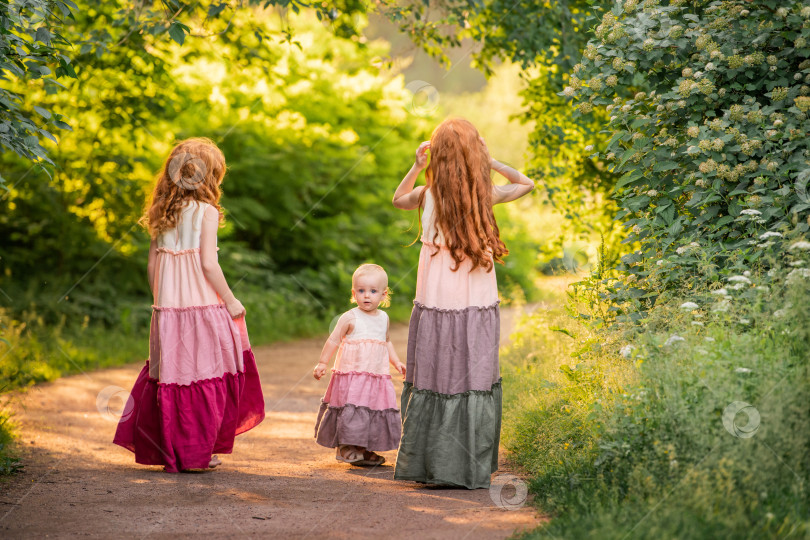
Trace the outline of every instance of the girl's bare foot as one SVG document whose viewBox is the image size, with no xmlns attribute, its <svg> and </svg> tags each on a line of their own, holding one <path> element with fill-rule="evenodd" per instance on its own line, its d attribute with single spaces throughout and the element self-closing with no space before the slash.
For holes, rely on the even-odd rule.
<svg viewBox="0 0 810 540">
<path fill-rule="evenodd" d="M 223 462 L 215 455 L 213 455 L 211 460 L 209 463 L 208 467 L 212 469 L 213 469 L 220 465 Z"/>
</svg>

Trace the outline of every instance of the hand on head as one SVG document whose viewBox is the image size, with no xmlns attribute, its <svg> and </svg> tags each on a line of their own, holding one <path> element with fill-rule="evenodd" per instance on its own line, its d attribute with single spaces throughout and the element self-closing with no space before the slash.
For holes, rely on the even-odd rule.
<svg viewBox="0 0 810 540">
<path fill-rule="evenodd" d="M 424 168 L 427 164 L 427 156 L 426 152 L 430 147 L 430 141 L 423 141 L 419 146 L 416 151 L 415 165 L 419 168 Z"/>
</svg>

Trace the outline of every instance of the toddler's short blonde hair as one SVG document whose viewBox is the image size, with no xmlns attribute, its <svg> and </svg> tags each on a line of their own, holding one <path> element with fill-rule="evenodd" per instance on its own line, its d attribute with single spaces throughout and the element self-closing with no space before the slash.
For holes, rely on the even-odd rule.
<svg viewBox="0 0 810 540">
<path fill-rule="evenodd" d="M 382 287 L 384 288 L 383 297 L 379 306 L 384 308 L 390 306 L 390 299 L 392 292 L 388 285 L 388 276 L 384 269 L 380 265 L 368 263 L 360 265 L 355 271 L 352 276 L 352 289 L 351 303 L 357 303 L 354 293 L 355 284 L 358 278 L 368 276 L 376 276 L 380 278 L 382 282 Z"/>
</svg>

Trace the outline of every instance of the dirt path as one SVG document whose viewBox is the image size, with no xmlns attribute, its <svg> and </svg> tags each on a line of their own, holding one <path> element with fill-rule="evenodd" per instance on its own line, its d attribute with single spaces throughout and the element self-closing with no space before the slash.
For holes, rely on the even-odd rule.
<svg viewBox="0 0 810 540">
<path fill-rule="evenodd" d="M 25 471 L 0 487 L 0 538 L 31 537 L 189 537 L 203 534 L 219 538 L 263 537 L 308 538 L 387 538 L 402 537 L 435 538 L 506 538 L 516 530 L 537 526 L 539 518 L 529 504 L 512 511 L 494 504 L 489 490 L 442 489 L 392 480 L 396 451 L 384 453 L 388 463 L 378 468 L 354 468 L 334 461 L 334 451 L 318 446 L 312 438 L 316 412 L 327 381 L 315 381 L 310 375 L 323 343 L 320 338 L 255 348 L 266 401 L 267 419 L 255 429 L 237 438 L 233 455 L 222 456 L 224 463 L 216 472 L 166 475 L 159 467 L 137 466 L 130 452 L 111 444 L 116 418 L 98 411 L 97 398 L 109 386 L 129 390 L 140 368 L 140 364 L 63 378 L 31 389 L 17 401 L 16 421 L 20 426 Z M 392 339 L 404 361 L 408 326 L 398 325 L 392 328 Z M 510 331 L 513 312 L 504 309 L 502 327 L 505 340 Z M 506 487 L 503 494 L 508 499 L 514 495 L 514 488 Z M 502 474 L 510 474 L 502 457 Z M 402 389 L 395 374 L 397 393 Z"/>
</svg>

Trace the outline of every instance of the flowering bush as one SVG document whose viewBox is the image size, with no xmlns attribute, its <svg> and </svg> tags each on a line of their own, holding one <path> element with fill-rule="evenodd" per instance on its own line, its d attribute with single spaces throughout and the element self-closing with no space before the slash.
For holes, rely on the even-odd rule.
<svg viewBox="0 0 810 540">
<path fill-rule="evenodd" d="M 694 268 L 679 270 L 684 259 L 702 257 L 713 268 L 757 262 L 777 236 L 797 237 L 807 234 L 810 203 L 807 186 L 810 175 L 810 119 L 810 8 L 799 1 L 744 1 L 626 0 L 604 14 L 561 96 L 571 96 L 581 114 L 605 106 L 612 136 L 601 154 L 621 177 L 615 189 L 620 215 L 628 230 L 627 243 L 637 242 L 641 249 L 624 257 L 620 269 L 628 272 L 640 284 L 653 272 L 658 274 L 657 291 L 695 277 Z M 668 262 L 666 274 L 661 272 L 662 261 Z"/>
</svg>

